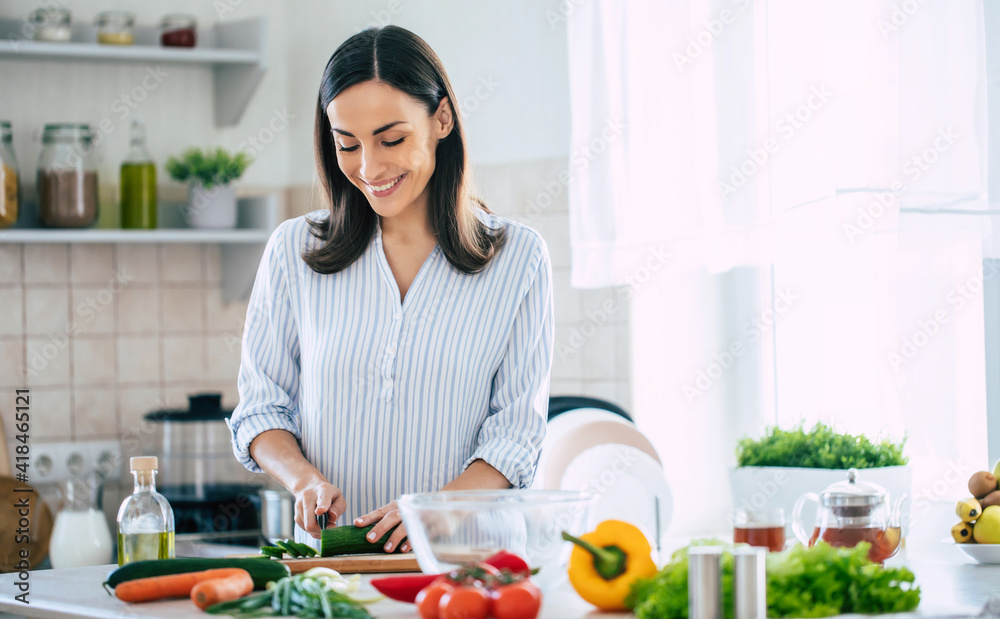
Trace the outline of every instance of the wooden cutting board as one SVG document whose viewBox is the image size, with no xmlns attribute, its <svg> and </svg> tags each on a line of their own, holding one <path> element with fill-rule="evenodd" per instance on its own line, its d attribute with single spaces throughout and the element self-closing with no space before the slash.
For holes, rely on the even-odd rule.
<svg viewBox="0 0 1000 619">
<path fill-rule="evenodd" d="M 54 524 L 54 518 L 46 502 L 40 498 L 36 490 L 31 486 L 18 481 L 13 478 L 0 476 L 0 529 L 4 536 L 4 543 L 0 545 L 0 573 L 17 571 L 17 565 L 20 559 L 19 550 L 26 549 L 29 554 L 28 558 L 30 567 L 36 567 L 48 554 L 50 540 Z M 15 536 L 20 523 L 19 510 L 15 507 L 22 499 L 27 499 L 29 514 L 29 530 L 27 543 L 20 544 Z"/>
<path fill-rule="evenodd" d="M 417 572 L 421 571 L 415 557 L 412 553 L 400 554 L 374 554 L 345 555 L 332 557 L 321 557 L 290 559 L 282 559 L 281 562 L 288 566 L 292 574 L 300 573 L 315 567 L 326 567 L 344 574 L 365 573 L 394 573 Z M 232 558 L 248 558 L 259 557 L 259 554 L 238 554 L 228 556 Z"/>
</svg>

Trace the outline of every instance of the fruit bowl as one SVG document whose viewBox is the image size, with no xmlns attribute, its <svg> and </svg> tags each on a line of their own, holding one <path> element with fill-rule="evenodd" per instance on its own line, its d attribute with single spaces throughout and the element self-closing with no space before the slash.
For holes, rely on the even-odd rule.
<svg viewBox="0 0 1000 619">
<path fill-rule="evenodd" d="M 475 490 L 402 495 L 397 501 L 411 544 L 421 570 L 426 573 L 439 573 L 448 571 L 463 563 L 480 561 L 501 550 L 512 552 L 524 558 L 532 568 L 539 569 L 533 580 L 544 592 L 565 581 L 567 564 L 571 546 L 560 537 L 564 530 L 573 535 L 579 535 L 590 531 L 595 495 L 584 492 L 536 490 Z"/>
<path fill-rule="evenodd" d="M 1000 564 L 1000 544 L 971 544 L 957 544 L 962 551 L 981 564 Z"/>
</svg>

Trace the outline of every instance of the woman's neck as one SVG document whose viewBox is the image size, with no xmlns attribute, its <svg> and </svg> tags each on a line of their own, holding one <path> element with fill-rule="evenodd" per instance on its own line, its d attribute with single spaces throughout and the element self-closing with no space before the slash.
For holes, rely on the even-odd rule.
<svg viewBox="0 0 1000 619">
<path fill-rule="evenodd" d="M 379 217 L 383 241 L 395 245 L 414 246 L 436 241 L 432 231 L 427 213 L 426 202 L 422 204 L 418 202 L 405 209 L 393 217 Z"/>
</svg>

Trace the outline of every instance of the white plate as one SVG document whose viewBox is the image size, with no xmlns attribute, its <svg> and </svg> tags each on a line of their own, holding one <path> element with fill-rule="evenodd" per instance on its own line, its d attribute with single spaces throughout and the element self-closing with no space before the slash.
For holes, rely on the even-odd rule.
<svg viewBox="0 0 1000 619">
<path fill-rule="evenodd" d="M 643 451 L 632 446 L 617 444 L 603 444 L 588 448 L 571 461 L 561 480 L 561 488 L 565 490 L 579 490 L 593 492 L 599 495 L 592 514 L 595 523 L 610 519 L 617 519 L 636 525 L 645 533 L 654 549 L 658 546 L 655 536 L 659 533 L 661 542 L 666 535 L 672 516 L 673 506 L 671 490 L 660 464 Z M 657 499 L 658 503 L 659 526 L 657 526 Z"/>
<path fill-rule="evenodd" d="M 550 457 L 554 451 L 559 451 L 558 446 L 562 443 L 565 436 L 574 432 L 581 427 L 598 422 L 614 422 L 630 427 L 634 427 L 631 421 L 609 411 L 592 408 L 582 408 L 567 411 L 557 416 L 547 423 L 546 433 L 540 458 L 532 487 L 540 489 L 547 488 L 546 482 L 550 477 L 548 473 Z M 547 489 L 557 489 L 562 470 L 553 473 L 554 485 Z M 587 447 L 582 447 L 569 457 L 573 457 Z"/>
<path fill-rule="evenodd" d="M 1000 544 L 981 544 L 970 543 L 966 544 L 955 544 L 964 552 L 978 562 L 984 564 L 1000 564 Z"/>
</svg>

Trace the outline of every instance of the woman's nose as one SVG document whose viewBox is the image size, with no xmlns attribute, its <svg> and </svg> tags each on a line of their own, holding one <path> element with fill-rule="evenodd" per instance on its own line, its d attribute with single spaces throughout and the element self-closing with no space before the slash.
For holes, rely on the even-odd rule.
<svg viewBox="0 0 1000 619">
<path fill-rule="evenodd" d="M 375 180 L 379 180 L 379 176 L 385 167 L 377 153 L 371 150 L 363 150 L 361 164 L 361 176 L 365 179 L 370 181 Z"/>
</svg>

